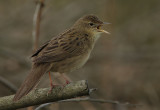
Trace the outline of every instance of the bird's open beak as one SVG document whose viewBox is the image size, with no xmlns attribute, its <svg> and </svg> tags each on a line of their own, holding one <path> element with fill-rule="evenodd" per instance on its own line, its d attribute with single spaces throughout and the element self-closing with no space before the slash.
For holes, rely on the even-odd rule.
<svg viewBox="0 0 160 110">
<path fill-rule="evenodd" d="M 108 22 L 107 22 L 103 22 L 103 24 L 112 24 Z"/>
<path fill-rule="evenodd" d="M 104 22 L 103 23 L 103 24 L 97 28 L 99 29 L 98 32 L 106 33 L 107 34 L 111 34 L 107 31 L 99 28 L 101 27 L 101 26 L 106 24 L 110 24 L 112 23 Z"/>
<path fill-rule="evenodd" d="M 101 29 L 100 28 L 99 32 L 104 32 L 102 33 L 110 34 L 108 31 Z"/>
</svg>

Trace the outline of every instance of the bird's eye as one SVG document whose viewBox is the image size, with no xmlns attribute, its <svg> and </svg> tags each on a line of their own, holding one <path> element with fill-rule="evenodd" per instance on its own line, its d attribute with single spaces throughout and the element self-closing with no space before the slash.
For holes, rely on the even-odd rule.
<svg viewBox="0 0 160 110">
<path fill-rule="evenodd" d="M 93 23 L 89 23 L 90 27 L 91 26 L 95 25 Z"/>
</svg>

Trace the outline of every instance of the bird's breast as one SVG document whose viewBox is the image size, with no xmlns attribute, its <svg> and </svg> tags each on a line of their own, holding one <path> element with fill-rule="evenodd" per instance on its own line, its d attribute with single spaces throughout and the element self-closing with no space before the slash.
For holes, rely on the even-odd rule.
<svg viewBox="0 0 160 110">
<path fill-rule="evenodd" d="M 51 71 L 55 72 L 66 73 L 76 70 L 83 66 L 87 61 L 89 59 L 90 53 L 91 52 L 88 52 L 82 55 L 70 58 L 67 59 L 59 62 L 54 63 L 51 69 Z"/>
</svg>

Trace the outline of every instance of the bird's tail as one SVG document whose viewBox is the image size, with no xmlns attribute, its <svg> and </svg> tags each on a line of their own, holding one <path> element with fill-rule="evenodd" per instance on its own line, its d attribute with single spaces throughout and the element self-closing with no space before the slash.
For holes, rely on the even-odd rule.
<svg viewBox="0 0 160 110">
<path fill-rule="evenodd" d="M 48 71 L 50 67 L 50 64 L 46 63 L 42 64 L 33 64 L 31 71 L 26 78 L 16 93 L 13 99 L 13 101 L 17 101 L 18 100 L 29 93 L 36 85 L 39 81 L 41 77 L 42 77 L 44 73 Z"/>
</svg>

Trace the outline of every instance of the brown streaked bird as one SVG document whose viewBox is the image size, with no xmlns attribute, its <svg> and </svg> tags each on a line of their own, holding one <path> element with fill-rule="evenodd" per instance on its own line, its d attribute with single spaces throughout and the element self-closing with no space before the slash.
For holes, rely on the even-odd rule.
<svg viewBox="0 0 160 110">
<path fill-rule="evenodd" d="M 49 41 L 39 48 L 32 56 L 32 60 L 33 64 L 30 72 L 20 87 L 13 99 L 13 101 L 17 101 L 18 100 L 29 93 L 37 84 L 42 76 L 46 73 L 47 73 L 48 71 L 50 76 L 50 71 L 52 72 L 67 73 L 77 69 L 83 66 L 86 62 L 87 61 L 94 46 L 101 33 L 110 33 L 106 31 L 101 29 L 102 28 L 100 27 L 107 23 L 105 23 L 100 20 L 94 15 L 86 15 L 77 20 L 73 26 L 69 29 L 55 37 L 54 37 Z M 54 85 L 50 81 L 51 85 L 51 89 L 52 89 Z M 67 81 L 66 79 L 66 83 L 69 83 L 68 79 Z"/>
</svg>

